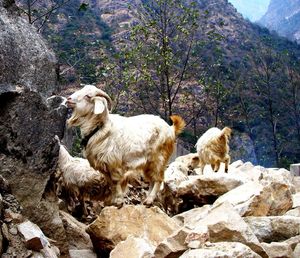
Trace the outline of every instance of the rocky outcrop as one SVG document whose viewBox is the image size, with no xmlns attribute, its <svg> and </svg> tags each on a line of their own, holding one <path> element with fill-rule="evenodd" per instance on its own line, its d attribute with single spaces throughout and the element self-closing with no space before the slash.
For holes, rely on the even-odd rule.
<svg viewBox="0 0 300 258">
<path fill-rule="evenodd" d="M 41 199 L 48 181 L 51 175 L 55 171 L 58 155 L 58 146 L 54 139 L 55 134 L 61 136 L 64 129 L 66 110 L 64 114 L 60 114 L 55 110 L 49 110 L 42 98 L 38 93 L 27 90 L 7 88 L 6 92 L 3 86 L 0 93 L 1 112 L 0 115 L 0 129 L 1 133 L 0 140 L 0 172 L 9 182 L 12 192 L 17 198 L 25 210 L 31 210 L 33 204 L 38 204 Z"/>
<path fill-rule="evenodd" d="M 279 0 L 271 0 L 268 9 L 266 13 L 259 21 L 260 24 L 268 28 L 268 29 L 276 31 L 280 35 L 288 38 L 291 40 L 296 40 L 299 44 L 300 42 L 300 1 L 298 0 L 287 0 L 283 1 Z"/>
<path fill-rule="evenodd" d="M 58 156 L 58 147 L 54 139 L 54 135 L 62 136 L 65 122 L 66 109 L 54 110 L 49 110 L 43 98 L 36 92 L 21 88 L 8 85 L 2 87 L 0 93 L 0 129 L 1 133 L 0 138 L 0 174 L 8 181 L 12 195 L 16 197 L 16 200 L 20 203 L 23 215 L 29 218 L 35 223 L 39 225 L 47 236 L 57 241 L 62 253 L 67 252 L 66 237 L 64 231 L 63 225 L 58 213 L 58 206 L 54 197 L 48 199 L 45 194 L 48 183 L 55 170 Z"/>
<path fill-rule="evenodd" d="M 1 0 L 0 3 L 0 86 L 7 84 L 18 85 L 38 92 L 45 96 L 50 96 L 52 93 L 57 91 L 57 75 L 56 71 L 57 67 L 57 61 L 54 53 L 50 50 L 45 41 L 36 31 L 36 29 L 32 26 L 23 18 L 18 14 L 18 10 L 13 0 Z"/>
<path fill-rule="evenodd" d="M 240 161 L 234 162 L 229 168 L 229 173 L 220 172 L 214 173 L 208 165 L 204 171 L 204 175 L 189 175 L 182 161 L 179 166 L 175 160 L 166 172 L 166 180 L 165 185 L 174 192 L 172 205 L 183 208 L 182 203 L 189 200 L 178 198 L 184 182 L 187 186 L 184 190 L 189 192 L 190 204 L 184 207 L 189 210 L 172 217 L 173 222 L 157 208 L 147 208 L 143 206 L 125 206 L 120 209 L 109 207 L 104 208 L 96 220 L 88 226 L 87 231 L 90 235 L 95 248 L 99 254 L 116 258 L 125 255 L 132 257 L 209 257 L 296 257 L 299 252 L 299 209 L 297 200 L 299 187 L 293 183 L 297 181 L 290 172 L 284 169 L 269 169 L 259 166 L 253 166 L 250 162 L 244 163 Z M 201 205 L 197 200 L 206 195 L 219 195 L 218 200 L 210 199 L 205 200 L 210 204 L 195 208 L 191 206 Z M 164 198 L 162 191 L 160 201 L 165 202 L 172 199 Z M 179 210 L 167 209 L 168 215 Z M 218 182 L 220 183 L 211 185 L 211 182 Z M 180 201 L 180 205 L 175 203 Z"/>
</svg>

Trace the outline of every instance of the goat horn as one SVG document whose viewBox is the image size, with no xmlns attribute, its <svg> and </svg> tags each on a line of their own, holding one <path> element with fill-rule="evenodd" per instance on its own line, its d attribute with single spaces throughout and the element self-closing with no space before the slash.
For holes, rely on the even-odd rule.
<svg viewBox="0 0 300 258">
<path fill-rule="evenodd" d="M 112 108 L 112 101 L 108 94 L 103 91 L 99 89 L 99 93 L 97 93 L 97 96 L 103 97 L 107 100 L 108 104 L 108 108 L 110 112 Z"/>
</svg>

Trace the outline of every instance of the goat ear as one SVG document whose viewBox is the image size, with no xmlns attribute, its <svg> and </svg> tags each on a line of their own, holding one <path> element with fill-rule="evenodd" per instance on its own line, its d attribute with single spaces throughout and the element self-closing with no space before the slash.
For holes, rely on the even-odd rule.
<svg viewBox="0 0 300 258">
<path fill-rule="evenodd" d="M 105 103 L 104 102 L 103 98 L 99 97 L 95 97 L 93 98 L 94 102 L 94 114 L 99 114 L 103 113 L 106 107 Z"/>
</svg>

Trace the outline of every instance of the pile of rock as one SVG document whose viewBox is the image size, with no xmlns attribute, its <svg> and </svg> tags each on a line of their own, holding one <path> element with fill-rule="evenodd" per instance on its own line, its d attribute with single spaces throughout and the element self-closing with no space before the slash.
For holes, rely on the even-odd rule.
<svg viewBox="0 0 300 258">
<path fill-rule="evenodd" d="M 231 164 L 228 175 L 223 172 L 214 173 L 207 165 L 203 175 L 188 175 L 180 166 L 176 171 L 177 164 L 171 164 L 166 175 L 165 188 L 161 196 L 160 200 L 170 214 L 184 208 L 188 210 L 171 217 L 157 207 L 147 208 L 140 205 L 127 205 L 119 209 L 112 207 L 105 207 L 95 221 L 88 226 L 87 231 L 91 237 L 95 250 L 100 257 L 131 257 L 272 257 L 300 257 L 300 193 L 300 189 L 297 185 L 298 177 L 294 177 L 290 172 L 284 169 L 268 169 L 239 161 Z M 186 207 L 184 202 L 190 202 Z M 196 207 L 191 209 L 191 203 Z"/>
</svg>

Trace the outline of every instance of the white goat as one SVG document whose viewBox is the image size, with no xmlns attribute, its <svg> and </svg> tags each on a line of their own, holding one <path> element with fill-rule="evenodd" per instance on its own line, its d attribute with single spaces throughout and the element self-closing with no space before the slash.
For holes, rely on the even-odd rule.
<svg viewBox="0 0 300 258">
<path fill-rule="evenodd" d="M 68 203 L 69 209 L 74 210 L 74 209 L 78 200 L 83 207 L 83 211 L 84 215 L 88 215 L 86 205 L 86 201 L 92 200 L 102 200 L 106 198 L 109 194 L 109 187 L 106 181 L 105 177 L 91 167 L 87 159 L 80 158 L 71 156 L 66 149 L 60 142 L 58 137 L 54 136 L 60 145 L 58 162 L 59 176 L 57 193 L 64 189 L 67 193 Z"/>
<path fill-rule="evenodd" d="M 173 125 L 169 126 L 166 122 L 157 116 L 151 115 L 142 115 L 130 117 L 125 117 L 114 114 L 108 114 L 111 107 L 111 99 L 106 93 L 92 85 L 87 85 L 74 93 L 67 99 L 67 106 L 74 109 L 71 117 L 68 121 L 68 126 L 79 126 L 82 134 L 85 147 L 85 154 L 92 167 L 97 170 L 104 171 L 115 187 L 115 196 L 114 203 L 121 206 L 123 202 L 123 193 L 125 190 L 130 176 L 134 175 L 136 172 L 143 173 L 145 180 L 150 182 L 149 194 L 144 202 L 147 205 L 151 205 L 156 197 L 164 178 L 164 171 L 175 146 L 176 135 L 180 133 L 186 124 L 180 116 L 171 116 Z"/>
<path fill-rule="evenodd" d="M 228 143 L 231 133 L 231 129 L 228 127 L 223 128 L 223 130 L 213 127 L 206 131 L 198 140 L 196 144 L 197 151 L 199 158 L 199 165 L 203 174 L 204 165 L 209 164 L 216 173 L 219 169 L 221 161 L 225 163 L 225 172 L 228 172 L 228 166 L 230 162 L 229 147 Z"/>
</svg>

